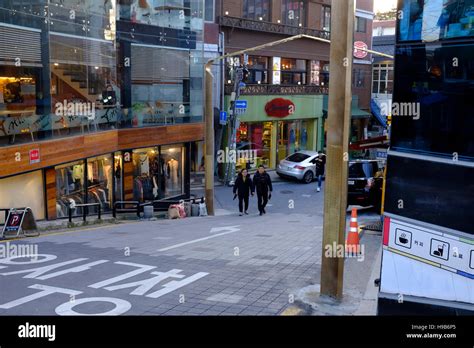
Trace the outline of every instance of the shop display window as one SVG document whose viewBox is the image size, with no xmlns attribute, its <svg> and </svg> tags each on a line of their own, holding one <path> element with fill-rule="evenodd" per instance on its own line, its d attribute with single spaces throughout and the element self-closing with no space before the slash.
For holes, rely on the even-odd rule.
<svg viewBox="0 0 474 348">
<path fill-rule="evenodd" d="M 134 200 L 142 202 L 157 200 L 164 197 L 160 193 L 162 192 L 159 187 L 163 174 L 163 165 L 160 163 L 159 150 L 157 146 L 152 148 L 133 150 L 134 178 L 134 183 L 133 188 Z"/>
<path fill-rule="evenodd" d="M 297 121 L 282 121 L 278 122 L 278 159 L 281 160 L 298 151 L 307 150 L 308 148 L 308 137 L 309 125 L 308 121 L 299 120 Z"/>
<path fill-rule="evenodd" d="M 263 122 L 259 123 L 241 123 L 237 133 L 237 163 L 236 165 L 237 169 L 247 168 L 248 169 L 254 169 L 261 165 L 268 167 L 270 166 L 271 146 L 271 139 L 273 123 L 271 122 Z"/>
<path fill-rule="evenodd" d="M 162 189 L 163 187 L 162 194 L 167 198 L 182 195 L 184 192 L 184 182 L 183 178 L 184 168 L 184 152 L 182 146 L 161 146 L 160 161 L 162 165 L 163 172 L 160 183 Z"/>
<path fill-rule="evenodd" d="M 117 201 L 121 201 L 124 199 L 123 196 L 123 155 L 120 153 L 115 153 L 114 158 L 114 179 L 115 195 L 114 200 Z"/>
<path fill-rule="evenodd" d="M 291 59 L 283 58 L 281 65 L 281 85 L 307 85 L 307 73 L 306 60 L 296 59 Z"/>
<path fill-rule="evenodd" d="M 93 158 L 87 159 L 87 203 L 99 203 L 103 212 L 110 211 L 112 207 L 113 195 L 113 163 L 111 155 L 106 155 Z M 90 213 L 97 211 L 97 208 L 88 208 Z"/>
<path fill-rule="evenodd" d="M 79 161 L 71 163 L 65 165 L 56 167 L 56 202 L 57 218 L 63 218 L 68 216 L 68 208 L 70 205 L 74 216 L 82 215 L 82 207 L 76 207 L 77 204 L 86 204 L 85 191 L 85 165 L 84 161 Z"/>
</svg>

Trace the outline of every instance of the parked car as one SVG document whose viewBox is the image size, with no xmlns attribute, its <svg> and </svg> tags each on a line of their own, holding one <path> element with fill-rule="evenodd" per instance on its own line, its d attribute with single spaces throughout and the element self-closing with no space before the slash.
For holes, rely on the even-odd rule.
<svg viewBox="0 0 474 348">
<path fill-rule="evenodd" d="M 373 206 L 376 211 L 379 212 L 381 208 L 383 181 L 383 172 L 381 169 L 377 160 L 358 160 L 349 162 L 348 185 L 348 205 Z"/>
<path fill-rule="evenodd" d="M 279 165 L 277 167 L 276 171 L 279 176 L 283 178 L 300 180 L 307 184 L 311 183 L 316 176 L 316 158 L 318 157 L 318 153 L 314 151 L 299 151 L 295 153 L 280 161 Z"/>
</svg>

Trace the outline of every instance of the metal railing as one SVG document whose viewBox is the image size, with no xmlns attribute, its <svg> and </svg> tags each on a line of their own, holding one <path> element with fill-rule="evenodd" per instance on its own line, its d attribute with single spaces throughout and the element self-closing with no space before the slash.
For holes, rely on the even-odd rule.
<svg viewBox="0 0 474 348">
<path fill-rule="evenodd" d="M 305 27 L 301 27 L 293 26 L 277 23 L 262 21 L 241 18 L 228 16 L 221 16 L 219 22 L 221 26 L 225 26 L 230 27 L 250 30 L 294 36 L 301 34 L 317 37 L 325 39 L 330 40 L 330 32 L 322 30 L 318 30 Z"/>
<path fill-rule="evenodd" d="M 100 221 L 101 219 L 102 209 L 100 203 L 90 203 L 88 204 L 77 204 L 73 206 L 71 205 L 68 206 L 68 218 L 70 223 L 72 223 L 73 214 L 72 213 L 73 209 L 80 208 L 82 208 L 82 217 L 84 222 L 85 222 L 87 217 L 89 214 L 89 207 L 98 207 L 98 212 L 97 210 L 98 218 Z"/>
<path fill-rule="evenodd" d="M 113 208 L 113 217 L 115 218 L 117 217 L 117 213 L 136 213 L 136 214 L 139 219 L 140 215 L 140 209 L 141 205 L 140 202 L 136 201 L 118 201 L 114 203 Z M 127 207 L 127 206 L 131 206 L 132 207 Z"/>
</svg>

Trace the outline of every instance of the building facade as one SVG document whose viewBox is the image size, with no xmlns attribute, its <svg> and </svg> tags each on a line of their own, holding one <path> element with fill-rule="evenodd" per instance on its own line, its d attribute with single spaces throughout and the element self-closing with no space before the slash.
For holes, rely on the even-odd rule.
<svg viewBox="0 0 474 348">
<path fill-rule="evenodd" d="M 247 65 L 249 74 L 245 87 L 241 88 L 241 99 L 248 101 L 248 110 L 240 116 L 240 126 L 237 130 L 237 150 L 256 150 L 257 160 L 252 165 L 263 164 L 270 168 L 275 168 L 279 161 L 297 150 L 322 150 L 325 145 L 325 116 L 327 116 L 327 98 L 329 82 L 329 43 L 307 39 L 294 41 L 249 53 Z M 224 38 L 225 53 L 229 53 L 283 39 L 294 35 L 305 34 L 323 39 L 330 39 L 331 13 L 331 0 L 305 1 L 283 0 L 235 0 L 233 1 L 219 1 L 219 21 Z M 356 50 L 354 56 L 354 108 L 353 135 L 361 138 L 364 134 L 365 120 L 370 117 L 371 56 Z M 369 49 L 372 45 L 373 0 L 357 0 L 357 8 L 354 41 Z M 244 63 L 244 55 L 227 60 L 227 74 L 225 79 L 226 109 L 229 108 L 229 97 L 233 90 L 232 69 Z"/>
<path fill-rule="evenodd" d="M 66 217 L 70 206 L 75 214 L 82 214 L 81 204 L 98 203 L 105 212 L 110 211 L 116 201 L 150 201 L 190 195 L 190 171 L 199 165 L 198 143 L 203 141 L 203 102 L 204 2 L 196 0 L 165 1 L 147 0 L 94 1 L 90 0 L 39 0 L 35 1 L 2 1 L 0 15 L 0 208 L 31 207 L 37 219 L 53 219 Z"/>
</svg>

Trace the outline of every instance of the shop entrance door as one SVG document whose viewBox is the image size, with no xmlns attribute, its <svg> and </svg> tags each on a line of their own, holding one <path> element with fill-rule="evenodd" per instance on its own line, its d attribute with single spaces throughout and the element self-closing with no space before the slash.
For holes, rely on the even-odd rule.
<svg viewBox="0 0 474 348">
<path fill-rule="evenodd" d="M 307 121 L 279 121 L 278 124 L 276 157 L 278 162 L 284 159 L 295 152 L 307 149 L 308 132 Z"/>
</svg>

